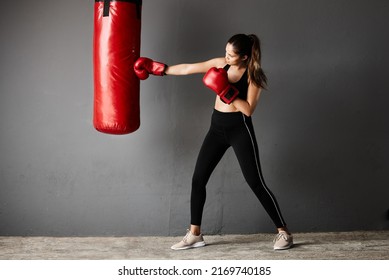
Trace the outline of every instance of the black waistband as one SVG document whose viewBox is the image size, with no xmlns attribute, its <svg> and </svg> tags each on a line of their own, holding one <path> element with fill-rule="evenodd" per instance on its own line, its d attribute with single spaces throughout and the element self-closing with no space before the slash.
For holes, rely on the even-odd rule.
<svg viewBox="0 0 389 280">
<path fill-rule="evenodd" d="M 221 116 L 231 117 L 232 116 L 238 116 L 242 117 L 242 113 L 240 112 L 222 112 L 215 109 L 213 110 L 213 114 Z"/>
<path fill-rule="evenodd" d="M 227 126 L 239 124 L 244 124 L 244 122 L 249 120 L 252 118 L 246 116 L 241 112 L 221 112 L 215 109 L 214 110 L 212 116 L 212 122 L 218 124 L 222 124 Z"/>
</svg>

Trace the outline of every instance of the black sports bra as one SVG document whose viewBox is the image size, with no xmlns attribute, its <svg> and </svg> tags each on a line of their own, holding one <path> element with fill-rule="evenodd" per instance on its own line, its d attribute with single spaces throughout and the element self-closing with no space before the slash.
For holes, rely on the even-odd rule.
<svg viewBox="0 0 389 280">
<path fill-rule="evenodd" d="M 235 83 L 231 83 L 232 85 L 238 89 L 239 93 L 238 97 L 241 99 L 245 100 L 247 99 L 248 83 L 247 69 L 246 69 L 240 80 Z M 225 69 L 227 72 L 230 67 L 231 66 L 227 64 L 222 68 Z"/>
</svg>

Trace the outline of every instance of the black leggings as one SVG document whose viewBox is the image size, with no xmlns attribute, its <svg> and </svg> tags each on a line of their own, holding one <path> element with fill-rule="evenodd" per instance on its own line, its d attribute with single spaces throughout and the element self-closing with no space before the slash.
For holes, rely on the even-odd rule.
<svg viewBox="0 0 389 280">
<path fill-rule="evenodd" d="M 246 116 L 240 112 L 232 113 L 225 113 L 214 110 L 210 129 L 205 138 L 203 144 L 199 153 L 192 180 L 191 203 L 191 224 L 200 226 L 201 224 L 203 210 L 206 198 L 206 185 L 213 171 L 228 148 L 232 146 L 239 162 L 241 169 L 246 180 L 249 185 L 273 221 L 277 228 L 286 226 L 277 202 L 273 194 L 267 187 L 263 178 L 260 165 L 258 149 L 251 118 Z"/>
</svg>

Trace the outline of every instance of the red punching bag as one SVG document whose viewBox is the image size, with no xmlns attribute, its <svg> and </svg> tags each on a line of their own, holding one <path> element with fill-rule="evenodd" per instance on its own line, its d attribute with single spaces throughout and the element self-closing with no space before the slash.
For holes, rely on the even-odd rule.
<svg viewBox="0 0 389 280">
<path fill-rule="evenodd" d="M 133 132 L 139 128 L 140 124 L 140 107 L 139 100 L 140 82 L 134 72 L 133 67 L 136 60 L 140 55 L 140 40 L 142 0 L 95 0 L 94 13 L 93 61 L 94 71 L 94 112 L 93 119 L 94 127 L 100 132 L 112 134 L 125 134 Z"/>
</svg>

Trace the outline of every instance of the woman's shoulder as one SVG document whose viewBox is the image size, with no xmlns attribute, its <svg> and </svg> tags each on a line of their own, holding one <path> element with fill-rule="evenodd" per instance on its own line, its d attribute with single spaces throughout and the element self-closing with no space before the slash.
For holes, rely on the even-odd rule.
<svg viewBox="0 0 389 280">
<path fill-rule="evenodd" d="M 216 58 L 210 59 L 208 62 L 209 66 L 211 67 L 222 68 L 227 64 L 225 58 L 223 57 L 218 57 Z"/>
</svg>

